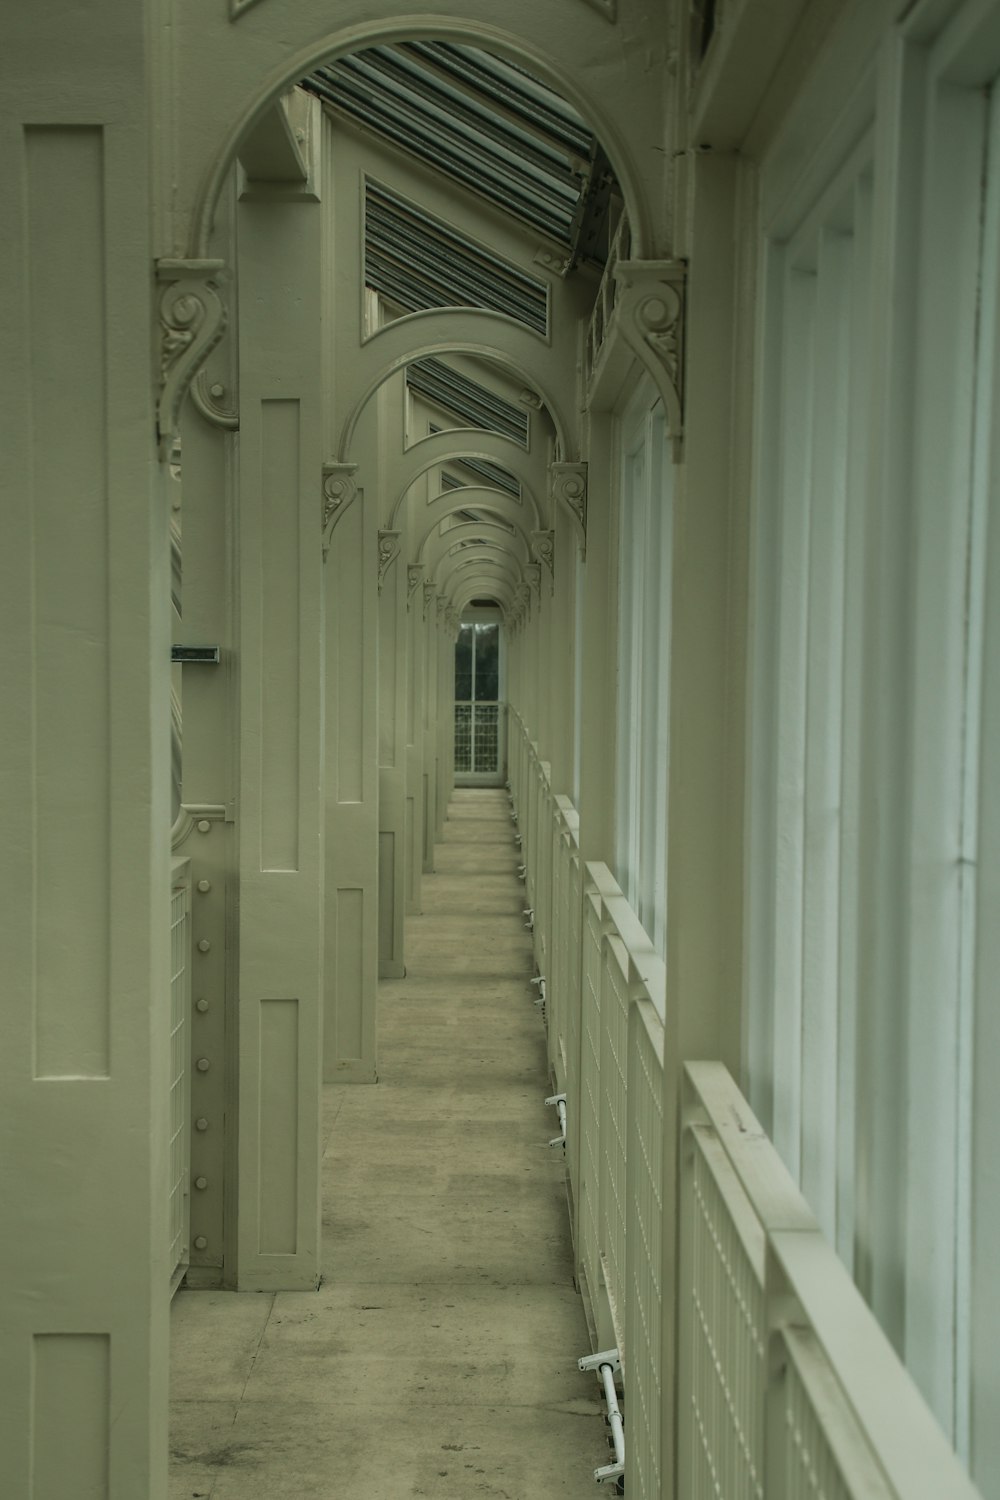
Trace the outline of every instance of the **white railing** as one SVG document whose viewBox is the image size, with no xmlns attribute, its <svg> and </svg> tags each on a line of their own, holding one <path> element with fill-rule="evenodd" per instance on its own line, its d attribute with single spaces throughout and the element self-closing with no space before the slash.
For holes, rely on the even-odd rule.
<svg viewBox="0 0 1000 1500">
<path fill-rule="evenodd" d="M 190 1033 L 191 989 L 190 985 L 191 927 L 190 859 L 176 857 L 172 859 L 170 910 L 170 1083 L 169 1106 L 170 1129 L 169 1180 L 169 1264 L 172 1290 L 176 1288 L 186 1271 L 189 1257 L 190 1203 Z"/>
<path fill-rule="evenodd" d="M 972 1500 L 977 1494 L 947 1441 L 730 1075 L 720 1063 L 690 1063 L 684 1068 L 680 1204 L 681 1247 L 678 1388 L 683 1393 L 678 1424 L 679 1492 L 697 1498 L 717 1495 L 718 1475 L 727 1474 L 726 1494 L 780 1500 L 822 1495 L 827 1500 L 937 1500 Z"/>
<path fill-rule="evenodd" d="M 592 380 L 610 329 L 617 301 L 618 281 L 615 275 L 615 268 L 619 262 L 627 260 L 630 254 L 631 238 L 627 216 L 623 210 L 612 239 L 608 255 L 589 324 L 585 346 L 585 376 L 588 383 Z"/>
<path fill-rule="evenodd" d="M 606 865 L 581 862 L 577 813 L 568 798 L 553 794 L 550 772 L 516 711 L 510 710 L 510 788 L 520 829 L 539 970 L 545 974 L 549 1061 L 567 1112 L 566 1155 L 579 1281 L 591 1307 L 599 1348 L 618 1348 L 625 1394 L 626 1486 L 634 1500 L 954 1500 L 976 1500 L 976 1490 L 724 1066 L 717 1062 L 682 1064 L 669 1055 L 665 968 Z"/>
</svg>

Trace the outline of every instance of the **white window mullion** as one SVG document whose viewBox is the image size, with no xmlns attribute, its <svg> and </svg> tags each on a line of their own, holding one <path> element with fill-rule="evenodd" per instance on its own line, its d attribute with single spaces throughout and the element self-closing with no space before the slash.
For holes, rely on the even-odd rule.
<svg viewBox="0 0 1000 1500">
<path fill-rule="evenodd" d="M 955 1186 L 958 1160 L 957 1099 L 961 965 L 961 846 L 967 633 L 967 589 L 977 286 L 979 268 L 985 105 L 982 94 L 939 83 L 932 90 L 921 241 L 913 527 L 915 535 L 911 639 L 912 661 L 907 1054 L 907 1183 L 905 1273 L 905 1358 L 910 1370 L 945 1430 L 954 1432 L 955 1244 Z"/>
<path fill-rule="evenodd" d="M 813 387 L 809 548 L 803 883 L 801 1187 L 831 1243 L 836 1236 L 837 1034 L 839 982 L 839 825 L 840 821 L 844 534 L 849 379 L 851 374 L 850 325 L 852 238 L 843 232 L 824 229 L 819 233 L 816 292 L 816 357 Z"/>
<path fill-rule="evenodd" d="M 865 628 L 864 611 L 866 556 L 865 518 L 870 436 L 872 177 L 864 172 L 854 187 L 854 256 L 849 317 L 851 379 L 846 446 L 846 481 L 842 617 L 843 630 L 840 725 L 841 797 L 838 922 L 837 1071 L 837 1172 L 836 1245 L 843 1262 L 853 1271 L 855 1248 L 855 1125 L 858 958 L 858 896 L 860 837 L 862 698 Z"/>
<path fill-rule="evenodd" d="M 810 472 L 815 275 L 790 269 L 785 286 L 782 349 L 782 415 L 779 436 L 781 471 L 780 583 L 777 684 L 776 807 L 773 1058 L 773 1130 L 775 1143 L 793 1175 L 798 1177 L 800 1164 L 803 900 L 804 849 L 805 702 L 809 545 L 808 497 Z"/>
</svg>

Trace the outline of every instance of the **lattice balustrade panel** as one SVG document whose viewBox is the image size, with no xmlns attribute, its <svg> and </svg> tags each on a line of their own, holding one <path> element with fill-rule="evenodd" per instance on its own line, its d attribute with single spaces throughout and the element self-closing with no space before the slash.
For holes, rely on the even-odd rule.
<svg viewBox="0 0 1000 1500">
<path fill-rule="evenodd" d="M 614 948 L 623 949 L 620 940 L 610 939 L 604 944 L 602 1004 L 603 1036 L 601 1055 L 601 1249 L 605 1257 L 610 1294 L 620 1319 L 625 1317 L 625 1210 L 627 1097 L 626 1066 L 628 1019 L 628 996 L 626 979 L 615 956 Z"/>
<path fill-rule="evenodd" d="M 656 1021 L 652 1025 L 636 1010 L 630 1023 L 628 1070 L 628 1220 L 626 1240 L 627 1289 L 626 1344 L 628 1354 L 625 1374 L 628 1421 L 628 1492 L 639 1500 L 661 1500 L 661 1411 L 663 1398 L 661 1364 L 663 1203 L 662 1198 L 663 1108 L 662 1029 Z"/>
<path fill-rule="evenodd" d="M 190 1129 L 188 1098 L 190 1051 L 188 1019 L 190 1007 L 190 984 L 189 963 L 190 945 L 187 890 L 178 887 L 171 894 L 171 978 L 170 987 L 171 1033 L 169 1234 L 170 1238 L 169 1263 L 171 1276 L 186 1262 L 188 1254 Z"/>
<path fill-rule="evenodd" d="M 576 1061 L 580 1056 L 581 1014 L 580 979 L 581 968 L 579 915 L 580 909 L 580 868 L 578 854 L 574 851 L 570 861 L 570 887 L 569 902 L 570 922 L 568 948 L 568 987 L 566 999 L 565 1020 L 567 1067 L 567 1090 L 570 1127 L 567 1148 L 568 1167 L 571 1181 L 575 1186 L 579 1179 L 579 1164 L 574 1127 L 580 1109 L 581 1085 Z"/>
<path fill-rule="evenodd" d="M 599 1202 L 601 995 L 601 936 L 599 915 L 594 900 L 587 899 L 584 911 L 584 975 L 581 1019 L 582 1035 L 580 1093 L 580 1176 L 578 1190 L 580 1213 L 580 1252 L 591 1295 L 596 1296 L 599 1285 L 599 1248 L 597 1219 Z"/>
<path fill-rule="evenodd" d="M 456 773 L 471 773 L 473 767 L 472 760 L 472 705 L 467 703 L 455 703 L 455 725 L 454 764 Z"/>
<path fill-rule="evenodd" d="M 787 1357 L 780 1387 L 782 1452 L 770 1458 L 783 1472 L 787 1500 L 891 1500 L 895 1492 L 890 1488 L 854 1418 L 815 1335 L 807 1328 L 788 1328 L 783 1335 Z M 843 1456 L 843 1467 L 835 1449 Z"/>
<path fill-rule="evenodd" d="M 763 1470 L 766 1325 L 762 1275 L 763 1250 L 750 1254 L 696 1133 L 686 1217 L 691 1235 L 692 1285 L 683 1290 L 692 1302 L 690 1362 L 684 1394 L 691 1424 L 692 1500 L 764 1500 Z"/>
<path fill-rule="evenodd" d="M 494 774 L 500 771 L 500 705 L 495 703 L 477 703 L 473 707 L 471 770 L 477 774 Z"/>
</svg>

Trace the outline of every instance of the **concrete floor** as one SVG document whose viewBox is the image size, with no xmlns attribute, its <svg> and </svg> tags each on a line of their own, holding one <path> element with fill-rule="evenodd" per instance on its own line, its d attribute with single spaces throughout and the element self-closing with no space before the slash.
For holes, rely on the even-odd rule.
<svg viewBox="0 0 1000 1500">
<path fill-rule="evenodd" d="M 456 791 L 434 875 L 423 879 L 423 916 L 407 919 L 407 979 L 380 986 L 379 1086 L 329 1086 L 324 1177 L 324 1280 L 319 1292 L 264 1295 L 180 1291 L 173 1310 L 171 1474 L 170 1500 L 395 1500 L 431 1496 L 439 1500 L 552 1500 L 596 1494 L 592 1473 L 607 1453 L 596 1379 L 577 1372 L 576 1357 L 589 1349 L 582 1305 L 572 1285 L 572 1261 L 560 1155 L 546 1146 L 559 1122 L 543 1101 L 548 1091 L 543 1028 L 527 982 L 533 967 L 505 792 Z"/>
</svg>

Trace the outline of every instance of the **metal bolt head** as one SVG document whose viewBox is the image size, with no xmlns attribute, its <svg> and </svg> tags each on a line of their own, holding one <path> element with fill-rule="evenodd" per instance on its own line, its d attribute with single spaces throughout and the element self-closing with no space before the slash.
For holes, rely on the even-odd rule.
<svg viewBox="0 0 1000 1500">
<path fill-rule="evenodd" d="M 202 879 L 197 882 L 197 890 L 203 894 L 209 892 L 211 889 L 211 882 L 207 879 Z"/>
<path fill-rule="evenodd" d="M 195 1007 L 198 1012 L 204 1014 L 209 1010 L 209 1001 L 203 997 L 196 1000 Z"/>
<path fill-rule="evenodd" d="M 211 825 L 210 821 L 206 819 L 200 819 L 196 825 L 199 832 L 203 834 L 207 834 L 210 831 Z"/>
<path fill-rule="evenodd" d="M 196 1069 L 201 1072 L 207 1072 L 210 1068 L 210 1060 L 204 1057 L 202 1057 L 196 1060 Z"/>
<path fill-rule="evenodd" d="M 206 1131 L 209 1127 L 209 1122 L 207 1118 L 203 1117 L 198 1117 L 195 1122 L 195 1128 L 200 1132 Z"/>
<path fill-rule="evenodd" d="M 197 945 L 199 951 L 203 953 L 209 952 L 211 948 L 211 942 L 207 939 L 200 939 Z"/>
<path fill-rule="evenodd" d="M 203 1192 L 208 1186 L 208 1181 L 206 1177 L 202 1176 L 195 1177 L 194 1184 L 195 1188 Z"/>
<path fill-rule="evenodd" d="M 205 1236 L 200 1235 L 195 1237 L 193 1243 L 195 1249 L 203 1251 L 207 1248 L 208 1241 Z"/>
</svg>

